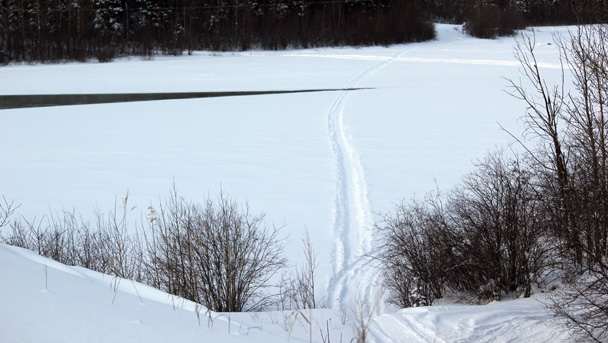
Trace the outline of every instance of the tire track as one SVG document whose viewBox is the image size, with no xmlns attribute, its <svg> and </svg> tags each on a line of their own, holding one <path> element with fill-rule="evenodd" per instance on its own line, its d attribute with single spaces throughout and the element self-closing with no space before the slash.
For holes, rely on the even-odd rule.
<svg viewBox="0 0 608 343">
<path fill-rule="evenodd" d="M 328 298 L 334 307 L 341 307 L 353 312 L 369 311 L 380 294 L 382 288 L 377 285 L 380 278 L 379 271 L 373 267 L 371 261 L 362 255 L 370 252 L 373 247 L 373 237 L 372 233 L 373 221 L 371 210 L 368 198 L 368 187 L 359 155 L 344 127 L 344 112 L 348 99 L 348 92 L 344 91 L 340 93 L 333 103 L 329 112 L 327 125 L 332 150 L 336 160 L 336 172 L 337 178 L 333 225 L 334 247 L 332 253 L 332 275 L 328 287 Z M 347 84 L 345 88 L 350 88 L 359 83 L 362 79 L 397 60 L 407 50 L 402 50 L 387 59 L 373 65 L 361 72 Z"/>
<path fill-rule="evenodd" d="M 416 317 L 412 316 L 394 315 L 381 316 L 381 322 L 373 321 L 369 328 L 369 337 L 371 342 L 396 342 L 400 341 L 419 342 L 448 343 L 438 335 L 434 330 L 434 328 L 425 327 L 425 325 L 419 322 Z M 411 336 L 405 340 L 405 335 Z"/>
</svg>

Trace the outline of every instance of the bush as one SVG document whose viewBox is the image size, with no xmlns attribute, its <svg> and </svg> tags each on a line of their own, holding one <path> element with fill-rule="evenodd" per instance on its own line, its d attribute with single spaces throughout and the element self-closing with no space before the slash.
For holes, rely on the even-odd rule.
<svg viewBox="0 0 608 343">
<path fill-rule="evenodd" d="M 606 342 L 608 338 L 608 265 L 598 263 L 581 275 L 579 275 L 568 284 L 568 287 L 559 290 L 552 294 L 549 300 L 548 306 L 558 317 L 564 319 L 566 325 L 571 331 L 573 335 L 581 341 Z"/>
<path fill-rule="evenodd" d="M 263 214 L 251 215 L 247 205 L 241 206 L 221 193 L 215 202 L 209 198 L 203 206 L 187 202 L 175 193 L 157 211 L 151 209 L 149 220 L 151 232 L 147 247 L 150 281 L 152 285 L 168 292 L 202 304 L 211 310 L 223 312 L 237 312 L 262 309 L 269 304 L 269 296 L 262 292 L 270 286 L 269 281 L 287 262 L 282 256 L 283 245 L 278 237 L 279 229 L 275 227 L 270 228 L 265 222 Z"/>
<path fill-rule="evenodd" d="M 9 225 L 12 230 L 6 237 L 0 237 L 2 242 L 36 251 L 41 255 L 65 264 L 85 267 L 103 273 L 143 282 L 172 294 L 203 304 L 210 310 L 236 312 L 261 309 L 268 306 L 272 297 L 265 292 L 270 285 L 270 280 L 287 262 L 282 256 L 283 242 L 278 238 L 279 228 L 270 227 L 265 223 L 263 214 L 251 215 L 247 205 L 241 206 L 222 194 L 214 201 L 209 199 L 202 205 L 187 202 L 174 192 L 157 211 L 150 207 L 149 225 L 136 228 L 128 223 L 128 214 L 132 211 L 127 206 L 128 193 L 122 203 L 106 214 L 97 211 L 93 223 L 84 220 L 73 210 L 52 214 L 39 220 L 21 220 L 7 221 L 17 207 L 9 202 L 0 203 L 0 226 Z"/>
<path fill-rule="evenodd" d="M 7 237 L 2 239 L 4 243 L 36 251 L 40 255 L 68 265 L 80 266 L 103 273 L 140 281 L 144 280 L 141 255 L 142 251 L 139 240 L 136 236 L 129 234 L 127 216 L 130 211 L 127 207 L 128 193 L 120 207 L 116 202 L 115 208 L 106 214 L 96 212 L 93 224 L 84 220 L 76 214 L 75 210 L 63 210 L 59 212 L 50 214 L 38 220 L 15 220 L 10 223 L 11 231 Z"/>
<path fill-rule="evenodd" d="M 524 21 L 520 12 L 510 8 L 502 9 L 496 6 L 489 5 L 476 8 L 471 8 L 467 13 L 463 27 L 464 31 L 473 37 L 490 39 L 502 36 L 509 36 L 515 34 L 515 30 L 524 28 Z"/>
<path fill-rule="evenodd" d="M 531 296 L 532 282 L 544 269 L 549 261 L 547 251 L 549 247 L 544 240 L 547 231 L 541 203 L 531 182 L 532 176 L 520 163 L 518 159 L 506 159 L 501 152 L 489 155 L 479 163 L 476 170 L 465 177 L 462 184 L 445 196 L 430 196 L 422 203 L 416 201 L 398 206 L 394 214 L 385 215 L 382 223 L 376 226 L 381 234 L 383 252 L 381 256 L 386 269 L 386 284 L 392 295 L 391 301 L 403 307 L 423 305 L 431 305 L 435 299 L 443 297 L 446 290 L 471 294 L 479 302 L 500 299 L 503 295 L 516 293 L 527 297 Z"/>
<path fill-rule="evenodd" d="M 541 273 L 548 263 L 548 247 L 544 239 L 547 233 L 546 215 L 543 211 L 543 204 L 534 185 L 534 176 L 518 158 L 506 158 L 501 151 L 489 155 L 477 165 L 477 169 L 465 177 L 462 184 L 452 192 L 449 202 L 449 213 L 453 220 L 454 230 L 458 230 L 462 236 L 459 241 L 460 277 L 467 281 L 461 281 L 467 290 L 483 290 L 488 296 L 491 291 L 491 298 L 480 296 L 480 300 L 500 300 L 503 294 L 520 294 L 528 298 L 531 294 L 532 280 Z"/>
<path fill-rule="evenodd" d="M 376 229 L 381 233 L 382 247 L 383 251 L 381 255 L 385 268 L 385 283 L 390 292 L 389 302 L 402 307 L 422 306 L 431 305 L 435 299 L 442 298 L 452 271 L 445 266 L 445 261 L 453 261 L 451 242 L 455 242 L 454 237 L 450 237 L 451 233 L 438 197 L 429 196 L 424 203 L 414 201 L 410 204 L 403 203 L 395 208 L 395 213 L 391 215 L 384 215 L 383 221 L 380 225 L 376 225 Z"/>
</svg>

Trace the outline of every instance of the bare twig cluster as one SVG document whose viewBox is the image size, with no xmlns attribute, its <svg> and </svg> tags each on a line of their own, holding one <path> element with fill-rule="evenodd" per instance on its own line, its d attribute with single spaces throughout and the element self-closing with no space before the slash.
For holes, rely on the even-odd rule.
<svg viewBox="0 0 608 343">
<path fill-rule="evenodd" d="M 307 230 L 302 241 L 304 262 L 295 266 L 295 269 L 288 271 L 282 275 L 280 297 L 280 308 L 283 310 L 291 310 L 314 309 L 318 307 L 315 291 L 315 272 L 318 265 L 317 256 L 313 248 Z"/>
<path fill-rule="evenodd" d="M 81 266 L 90 269 L 124 278 L 142 281 L 141 247 L 136 237 L 127 232 L 127 216 L 131 209 L 128 209 L 128 193 L 120 207 L 117 202 L 114 209 L 105 214 L 97 211 L 92 221 L 85 220 L 78 215 L 75 210 L 65 210 L 53 213 L 40 219 L 15 219 L 7 223 L 11 230 L 6 237 L 1 240 L 5 243 L 29 249 L 35 251 L 39 254 L 65 264 Z"/>
</svg>

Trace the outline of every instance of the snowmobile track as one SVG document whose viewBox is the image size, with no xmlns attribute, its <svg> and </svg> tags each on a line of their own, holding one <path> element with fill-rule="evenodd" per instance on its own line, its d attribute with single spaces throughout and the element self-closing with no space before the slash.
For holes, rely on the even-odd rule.
<svg viewBox="0 0 608 343">
<path fill-rule="evenodd" d="M 336 189 L 333 226 L 334 246 L 332 253 L 332 275 L 328 287 L 328 300 L 334 307 L 364 305 L 360 310 L 369 310 L 379 295 L 378 280 L 381 280 L 379 272 L 364 255 L 373 249 L 373 236 L 372 232 L 373 220 L 368 197 L 368 187 L 363 166 L 356 148 L 347 134 L 344 122 L 344 113 L 348 100 L 348 92 L 342 91 L 333 103 L 329 112 L 327 121 L 328 133 L 332 149 L 336 162 Z M 397 60 L 407 49 L 405 49 L 394 54 L 389 58 L 369 67 L 350 80 L 344 88 L 348 89 L 355 86 L 364 78 Z"/>
</svg>

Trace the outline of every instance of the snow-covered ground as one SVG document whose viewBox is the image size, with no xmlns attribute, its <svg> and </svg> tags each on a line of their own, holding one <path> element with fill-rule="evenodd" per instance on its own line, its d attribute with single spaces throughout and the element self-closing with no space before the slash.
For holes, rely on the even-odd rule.
<svg viewBox="0 0 608 343">
<path fill-rule="evenodd" d="M 16 65 L 0 68 L 0 94 L 33 94 L 277 90 L 364 87 L 368 90 L 179 100 L 5 110 L 0 111 L 0 194 L 22 204 L 18 214 L 28 218 L 39 217 L 51 210 L 76 207 L 85 216 L 98 208 L 104 212 L 129 191 L 129 206 L 138 206 L 130 218 L 133 223 L 175 185 L 180 195 L 197 201 L 222 190 L 239 200 L 248 201 L 253 212 L 265 212 L 269 222 L 286 226 L 282 234 L 289 235 L 288 256 L 292 261 L 302 260 L 300 238 L 307 229 L 319 260 L 319 294 L 333 310 L 314 311 L 320 328 L 330 327 L 333 341 L 351 341 L 358 303 L 368 311 L 381 292 L 379 271 L 360 255 L 374 250 L 372 227 L 378 213 L 390 211 L 394 202 L 419 196 L 438 187 L 448 189 L 473 167 L 471 162 L 512 139 L 497 124 L 516 134 L 522 131 L 518 118 L 526 112 L 524 104 L 506 94 L 507 78 L 519 80 L 518 63 L 513 56 L 515 39 L 479 40 L 464 36 L 455 25 L 437 25 L 437 41 L 387 47 L 317 49 L 273 52 L 218 53 L 198 52 L 191 56 L 159 57 L 149 61 L 123 59 L 107 64 Z M 160 340 L 177 335 L 185 340 L 227 340 L 228 323 L 221 315 L 211 329 L 197 323 L 192 303 L 174 311 L 166 295 L 146 288 L 143 303 L 127 289 L 131 282 L 123 281 L 115 303 L 111 305 L 110 279 L 81 269 L 58 265 L 3 245 L 0 250 L 0 322 L 9 330 L 0 330 L 0 341 L 83 341 L 83 337 L 107 341 L 118 335 L 125 340 Z M 552 342 L 565 336 L 549 322 L 550 314 L 532 298 L 479 307 L 451 306 L 402 310 L 380 306 L 370 328 L 371 339 L 378 342 L 395 341 L 509 341 Z M 238 314 L 231 328 L 235 341 L 286 340 L 284 313 Z M 536 34 L 537 59 L 549 82 L 560 80 L 559 57 L 551 34 L 564 28 L 540 28 Z M 296 325 L 291 340 L 307 340 L 306 328 Z M 48 273 L 50 286 L 44 291 L 44 264 L 53 264 Z M 315 341 L 321 341 L 319 328 L 314 328 Z"/>
<path fill-rule="evenodd" d="M 331 342 L 349 342 L 356 333 L 360 318 L 346 317 L 343 308 L 315 310 L 311 313 L 278 312 L 221 314 L 207 311 L 188 301 L 174 297 L 145 285 L 115 278 L 78 267 L 69 267 L 39 256 L 28 250 L 0 244 L 0 324 L 0 342 L 42 342 L 46 343 L 85 342 L 218 342 L 233 343 L 309 342 L 311 329 L 302 316 L 312 317 L 312 338 L 314 342 L 327 342 L 328 333 Z M 439 342 L 556 342 L 567 339 L 567 335 L 551 322 L 552 317 L 537 298 L 508 301 L 482 306 L 455 305 L 405 309 L 398 312 L 374 317 L 368 327 L 368 342 L 401 342 L 416 343 Z M 366 324 L 369 317 L 364 313 L 363 319 Z"/>
</svg>

